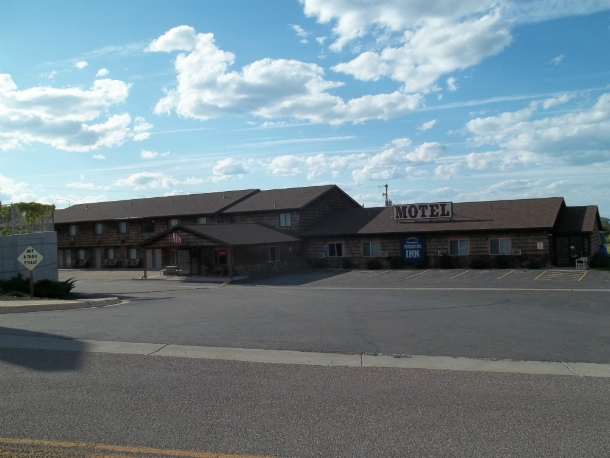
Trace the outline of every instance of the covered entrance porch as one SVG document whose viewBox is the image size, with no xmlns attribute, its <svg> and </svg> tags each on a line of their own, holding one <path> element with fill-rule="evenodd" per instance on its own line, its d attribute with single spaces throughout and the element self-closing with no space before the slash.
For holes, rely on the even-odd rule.
<svg viewBox="0 0 610 458">
<path fill-rule="evenodd" d="M 166 274 L 184 276 L 211 276 L 228 277 L 293 270 L 303 261 L 300 240 L 288 234 L 257 224 L 243 224 L 177 225 L 143 242 L 139 247 L 143 255 L 144 279 L 148 276 L 148 257 L 161 250 L 162 266 Z"/>
</svg>

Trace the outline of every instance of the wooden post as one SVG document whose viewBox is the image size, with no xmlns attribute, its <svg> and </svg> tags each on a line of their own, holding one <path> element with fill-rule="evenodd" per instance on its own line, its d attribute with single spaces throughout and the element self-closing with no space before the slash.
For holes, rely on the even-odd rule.
<svg viewBox="0 0 610 458">
<path fill-rule="evenodd" d="M 34 289 L 33 276 L 33 272 L 34 271 L 30 270 L 29 275 L 30 294 L 30 297 L 34 298 Z"/>
<path fill-rule="evenodd" d="M 143 251 L 143 262 L 144 274 L 142 278 L 147 278 L 147 251 L 145 248 Z"/>
</svg>

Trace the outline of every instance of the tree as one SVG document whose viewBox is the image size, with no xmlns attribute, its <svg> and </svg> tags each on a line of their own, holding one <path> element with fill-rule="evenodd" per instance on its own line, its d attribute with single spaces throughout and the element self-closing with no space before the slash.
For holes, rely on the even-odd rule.
<svg viewBox="0 0 610 458">
<path fill-rule="evenodd" d="M 15 227 L 15 234 L 30 232 L 35 223 L 46 216 L 51 216 L 55 210 L 55 205 L 49 205 L 33 202 L 20 202 L 10 205 L 0 206 L 0 235 L 12 235 L 13 220 Z"/>
</svg>

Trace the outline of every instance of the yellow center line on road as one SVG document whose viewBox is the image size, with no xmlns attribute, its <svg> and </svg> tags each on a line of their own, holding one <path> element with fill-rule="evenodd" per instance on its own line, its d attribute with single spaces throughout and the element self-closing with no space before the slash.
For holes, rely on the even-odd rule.
<svg viewBox="0 0 610 458">
<path fill-rule="evenodd" d="M 514 270 L 511 271 L 505 274 L 500 277 L 496 278 L 499 279 L 500 279 L 506 276 L 511 274 L 512 273 L 516 271 Z"/>
<path fill-rule="evenodd" d="M 389 270 L 381 272 L 378 273 L 375 273 L 375 274 L 362 277 L 363 278 L 368 278 L 379 275 L 389 272 L 391 271 Z"/>
<path fill-rule="evenodd" d="M 411 278 L 416 276 L 421 275 L 430 271 L 431 270 L 427 270 L 413 275 L 411 275 L 407 277 L 404 278 L 406 279 Z"/>
<path fill-rule="evenodd" d="M 589 271 L 585 271 L 585 273 L 581 276 L 583 277 L 580 277 L 578 281 L 581 281 L 585 276 L 588 272 Z"/>
<path fill-rule="evenodd" d="M 451 279 L 456 278 L 465 274 L 471 271 L 469 270 L 466 271 L 461 273 L 455 276 L 449 278 Z"/>
<path fill-rule="evenodd" d="M 156 448 L 141 447 L 118 446 L 105 444 L 87 443 L 82 443 L 59 441 L 10 438 L 0 438 L 0 445 L 16 445 L 42 447 L 51 447 L 67 449 L 74 448 L 89 449 L 93 452 L 98 452 L 102 451 L 107 452 L 128 453 L 146 455 L 159 455 L 177 457 L 200 458 L 270 458 L 270 457 L 247 455 L 240 455 L 216 453 L 199 452 L 183 450 L 160 449 Z M 111 456 L 116 457 L 116 455 Z"/>
<path fill-rule="evenodd" d="M 536 277 L 534 280 L 537 280 L 549 271 L 546 270 L 544 271 L 543 272 L 543 273 Z"/>
</svg>

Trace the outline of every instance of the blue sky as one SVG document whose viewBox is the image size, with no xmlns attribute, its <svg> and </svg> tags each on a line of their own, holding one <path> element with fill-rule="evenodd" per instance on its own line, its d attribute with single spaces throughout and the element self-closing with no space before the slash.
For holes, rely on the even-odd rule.
<svg viewBox="0 0 610 458">
<path fill-rule="evenodd" d="M 569 205 L 599 204 L 602 216 L 610 215 L 610 0 L 453 1 L 361 0 L 171 1 L 40 2 L 4 0 L 0 26 L 0 195 L 2 203 L 25 200 L 56 204 L 60 208 L 76 203 L 251 188 L 262 189 L 336 183 L 366 206 L 383 205 L 380 186 L 388 183 L 393 203 L 477 200 L 564 196 Z"/>
</svg>

